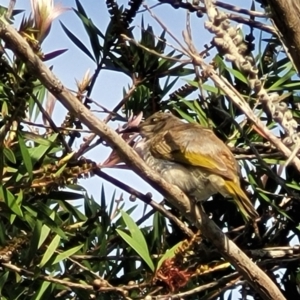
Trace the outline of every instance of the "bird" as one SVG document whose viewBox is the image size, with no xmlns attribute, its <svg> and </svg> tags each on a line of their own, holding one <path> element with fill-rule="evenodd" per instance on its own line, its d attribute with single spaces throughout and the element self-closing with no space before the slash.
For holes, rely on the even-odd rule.
<svg viewBox="0 0 300 300">
<path fill-rule="evenodd" d="M 135 150 L 148 166 L 161 175 L 164 180 L 178 187 L 189 197 L 197 202 L 206 200 L 213 195 L 219 193 L 227 198 L 229 197 L 233 199 L 246 222 L 255 221 L 258 215 L 252 203 L 240 186 L 240 169 L 238 164 L 232 153 L 225 143 L 216 136 L 212 130 L 197 123 L 187 123 L 178 118 L 171 113 L 163 112 L 156 112 L 139 125 L 138 130 L 142 138 L 135 146 Z"/>
</svg>

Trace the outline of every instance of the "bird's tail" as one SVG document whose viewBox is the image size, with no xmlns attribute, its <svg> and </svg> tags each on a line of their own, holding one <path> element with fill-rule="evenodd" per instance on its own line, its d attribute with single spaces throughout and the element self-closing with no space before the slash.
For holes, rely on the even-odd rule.
<svg viewBox="0 0 300 300">
<path fill-rule="evenodd" d="M 254 220 L 258 217 L 258 214 L 250 200 L 238 184 L 232 181 L 225 181 L 225 184 L 227 188 L 228 193 L 233 197 L 236 204 L 241 212 L 243 216 L 247 221 Z"/>
</svg>

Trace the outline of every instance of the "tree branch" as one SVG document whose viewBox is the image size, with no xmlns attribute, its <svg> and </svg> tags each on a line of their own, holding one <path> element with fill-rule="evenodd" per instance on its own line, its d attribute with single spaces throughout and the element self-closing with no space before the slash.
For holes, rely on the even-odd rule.
<svg viewBox="0 0 300 300">
<path fill-rule="evenodd" d="M 235 245 L 217 226 L 207 215 L 200 211 L 198 207 L 187 198 L 185 194 L 176 187 L 166 182 L 156 173 L 151 170 L 138 155 L 134 150 L 130 148 L 122 138 L 113 130 L 95 116 L 81 103 L 76 98 L 54 75 L 49 69 L 34 53 L 28 44 L 18 33 L 13 27 L 9 25 L 2 19 L 0 19 L 0 38 L 4 40 L 6 44 L 19 58 L 23 60 L 31 71 L 41 82 L 69 111 L 77 116 L 81 122 L 98 135 L 107 141 L 107 143 L 114 147 L 120 156 L 132 170 L 138 174 L 147 182 L 164 196 L 176 207 L 181 211 L 190 222 L 194 223 L 220 252 L 244 277 L 249 283 L 260 295 L 264 299 L 272 299 L 281 300 L 285 299 L 274 282 Z"/>
<path fill-rule="evenodd" d="M 300 13 L 300 2 L 296 0 L 266 0 L 271 10 L 271 16 L 275 29 L 277 32 L 278 36 L 285 46 L 286 53 L 290 58 L 293 63 L 296 70 L 300 75 L 300 21 L 299 17 Z"/>
</svg>

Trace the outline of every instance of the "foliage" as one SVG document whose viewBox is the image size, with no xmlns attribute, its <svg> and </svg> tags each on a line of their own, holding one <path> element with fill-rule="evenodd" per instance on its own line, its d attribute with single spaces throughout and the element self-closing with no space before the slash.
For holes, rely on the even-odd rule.
<svg viewBox="0 0 300 300">
<path fill-rule="evenodd" d="M 107 146 L 101 138 L 93 143 L 95 136 L 86 134 L 82 140 L 83 126 L 75 115 L 68 112 L 61 126 L 56 125 L 52 118 L 55 101 L 40 82 L 19 57 L 7 54 L 8 45 L 2 43 L 0 63 L 0 102 L 1 106 L 0 157 L 1 180 L 0 195 L 0 299 L 147 299 L 160 295 L 177 294 L 188 299 L 224 299 L 236 286 L 241 294 L 255 296 L 256 293 L 218 252 L 190 223 L 185 231 L 180 225 L 186 221 L 177 210 L 166 202 L 162 204 L 169 216 L 158 211 L 157 206 L 136 221 L 131 215 L 138 207 L 125 208 L 122 197 L 107 199 L 103 186 L 100 199 L 94 199 L 81 185 L 83 180 L 95 175 L 100 182 L 104 179 L 132 193 L 131 200 L 138 196 L 149 206 L 149 197 L 139 194 L 136 187 L 128 187 L 103 172 L 89 156 L 90 150 Z M 121 73 L 132 79 L 132 86 L 123 89 L 124 97 L 114 109 L 101 107 L 109 113 L 106 122 L 112 120 L 123 121 L 141 112 L 146 117 L 159 110 L 169 110 L 189 122 L 196 121 L 211 128 L 231 148 L 242 168 L 242 184 L 255 204 L 261 217 L 257 224 L 261 239 L 254 235 L 253 227 L 245 225 L 243 219 L 233 203 L 216 194 L 202 206 L 219 227 L 227 231 L 228 236 L 274 280 L 288 299 L 298 299 L 299 269 L 298 249 L 291 244 L 292 239 L 300 237 L 299 174 L 278 149 L 271 144 L 261 128 L 249 120 L 242 109 L 204 72 L 200 72 L 196 63 L 188 57 L 185 49 L 173 49 L 166 40 L 168 28 L 157 32 L 143 21 L 139 27 L 134 22 L 137 11 L 142 9 L 142 1 L 132 1 L 124 8 L 112 0 L 107 0 L 107 12 L 112 19 L 102 32 L 89 17 L 80 1 L 76 0 L 76 6 L 73 10 L 84 29 L 90 44 L 86 46 L 72 29 L 61 23 L 62 29 L 79 50 L 95 63 L 95 72 L 91 77 L 88 72 L 82 81 L 77 82 L 76 98 L 91 110 L 98 106 L 90 97 L 99 74 L 108 71 Z M 251 61 L 256 72 L 244 70 L 220 45 L 214 37 L 210 46 L 202 52 L 218 75 L 229 83 L 266 126 L 297 154 L 299 149 L 297 126 L 300 117 L 299 96 L 300 83 L 292 64 L 281 48 L 281 43 L 275 35 L 261 33 L 259 37 L 253 34 L 253 23 L 249 22 L 250 33 L 244 36 L 236 30 L 232 36 L 239 54 Z M 47 60 L 64 53 L 64 49 L 45 55 L 33 20 L 24 18 L 19 31 L 41 59 Z M 196 21 L 202 16 L 202 8 L 195 4 L 179 2 L 168 9 L 178 8 L 197 13 Z M 152 226 L 143 227 L 143 223 L 151 217 Z M 36 119 L 42 116 L 43 124 L 39 130 Z M 2 6 L 0 12 L 3 18 L 7 11 Z M 76 141 L 82 144 L 78 151 L 75 146 Z M 109 156 L 110 167 L 115 158 Z M 278 278 L 276 273 L 279 269 L 282 275 Z"/>
</svg>

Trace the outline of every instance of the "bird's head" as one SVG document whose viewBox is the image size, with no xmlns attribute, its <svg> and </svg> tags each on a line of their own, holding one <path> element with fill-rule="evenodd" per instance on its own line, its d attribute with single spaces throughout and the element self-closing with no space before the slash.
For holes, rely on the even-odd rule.
<svg viewBox="0 0 300 300">
<path fill-rule="evenodd" d="M 171 128 L 176 125 L 184 123 L 181 120 L 170 113 L 158 112 L 156 112 L 145 120 L 144 122 L 139 125 L 139 131 L 142 136 L 146 138 L 150 138 L 156 134 L 164 130 L 167 130 Z"/>
</svg>

